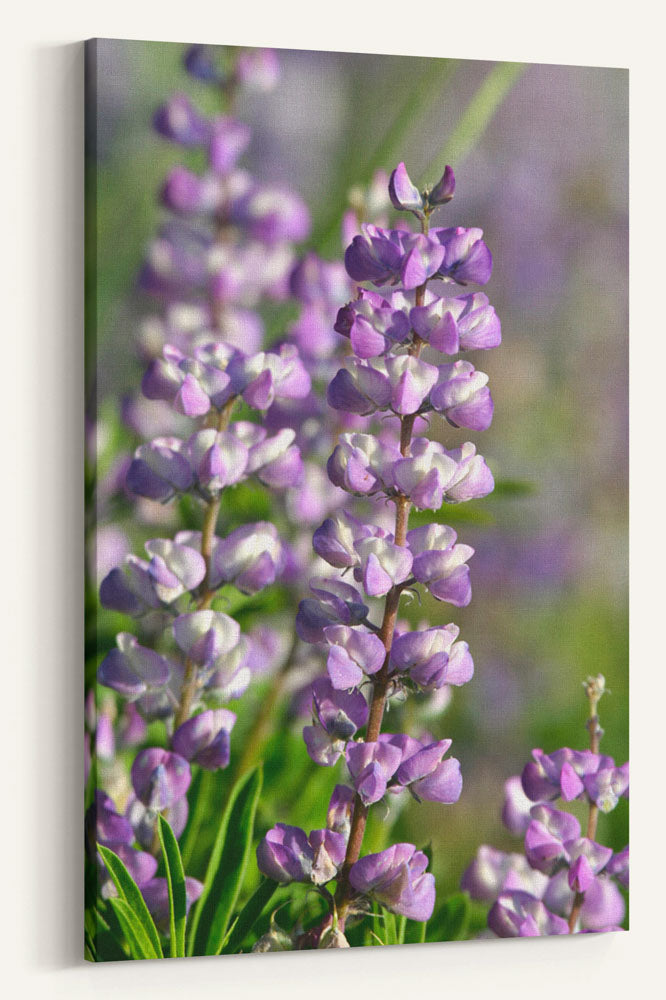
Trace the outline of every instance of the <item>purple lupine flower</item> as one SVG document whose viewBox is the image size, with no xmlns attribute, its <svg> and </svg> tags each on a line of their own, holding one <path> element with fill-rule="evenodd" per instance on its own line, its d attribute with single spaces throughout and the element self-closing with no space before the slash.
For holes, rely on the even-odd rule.
<svg viewBox="0 0 666 1000">
<path fill-rule="evenodd" d="M 347 492 L 357 495 L 370 495 L 389 488 L 393 479 L 393 465 L 401 457 L 397 447 L 386 442 L 380 442 L 374 435 L 358 433 L 345 433 L 340 435 L 337 444 L 328 460 L 327 469 L 331 482 Z"/>
<path fill-rule="evenodd" d="M 362 289 L 360 297 L 342 307 L 338 312 L 334 328 L 339 333 L 349 338 L 354 355 L 362 359 L 376 357 L 386 353 L 395 345 L 403 342 L 408 338 L 410 331 L 410 323 L 407 313 L 403 307 L 406 297 L 401 293 L 395 293 L 387 299 L 377 293 Z"/>
<path fill-rule="evenodd" d="M 198 113 L 188 98 L 182 94 L 176 94 L 156 111 L 153 120 L 154 129 L 163 137 L 184 146 L 203 146 L 207 141 L 210 134 L 210 123 Z"/>
<path fill-rule="evenodd" d="M 607 873 L 614 876 L 625 888 L 629 888 L 629 847 L 627 846 L 621 851 L 615 854 L 607 864 L 605 869 Z"/>
<path fill-rule="evenodd" d="M 160 811 L 145 805 L 139 799 L 132 795 L 126 807 L 125 814 L 133 829 L 137 842 L 148 850 L 154 845 L 158 815 L 163 815 L 170 825 L 176 837 L 180 837 L 186 826 L 189 813 L 188 801 L 186 796 L 181 797 L 170 808 Z"/>
<path fill-rule="evenodd" d="M 394 586 L 404 582 L 410 575 L 413 559 L 411 551 L 405 546 L 395 545 L 391 536 L 384 538 L 376 536 L 362 539 L 355 544 L 361 564 L 353 570 L 355 579 L 363 582 L 364 589 L 368 596 L 383 596 Z"/>
<path fill-rule="evenodd" d="M 368 705 L 361 691 L 339 691 L 326 677 L 319 677 L 312 683 L 312 706 L 316 724 L 304 727 L 303 734 L 309 755 L 316 763 L 331 767 L 344 752 L 346 742 L 361 728 L 366 724 L 368 716 Z"/>
<path fill-rule="evenodd" d="M 166 877 L 153 878 L 141 886 L 141 892 L 148 908 L 157 926 L 164 935 L 169 936 L 170 918 L 170 908 L 168 888 Z M 203 892 L 203 883 L 196 879 L 188 876 L 185 880 L 186 900 L 186 914 Z"/>
<path fill-rule="evenodd" d="M 435 235 L 438 231 L 434 230 L 430 236 L 399 230 L 388 230 L 369 224 L 363 224 L 361 228 L 361 234 L 355 237 L 345 253 L 345 266 L 350 277 L 355 281 L 369 281 L 377 287 L 400 282 L 405 290 L 414 289 L 436 275 L 446 260 L 446 249 Z"/>
<path fill-rule="evenodd" d="M 456 532 L 448 526 L 431 523 L 407 532 L 407 543 L 413 556 L 412 571 L 416 580 L 426 585 L 429 591 L 436 599 L 447 602 L 459 607 L 465 606 L 471 601 L 471 587 L 469 579 L 469 567 L 465 564 L 475 551 L 470 546 L 463 544 L 456 544 Z"/>
<path fill-rule="evenodd" d="M 204 691 L 206 703 L 219 707 L 228 701 L 241 697 L 247 689 L 252 679 L 251 661 L 252 657 L 252 645 L 246 636 L 241 636 L 239 642 L 229 651 L 218 657 L 205 671 L 205 684 Z"/>
<path fill-rule="evenodd" d="M 580 836 L 580 825 L 575 816 L 546 805 L 537 805 L 531 809 L 532 820 L 525 833 L 525 853 L 530 864 L 535 868 L 551 875 L 562 863 L 566 863 L 571 859 L 567 848 L 569 843 L 577 840 Z"/>
<path fill-rule="evenodd" d="M 348 744 L 345 753 L 348 768 L 356 791 L 366 806 L 378 801 L 385 795 L 388 782 L 395 773 L 400 763 L 402 755 L 399 748 L 388 743 L 376 742 L 354 743 Z"/>
<path fill-rule="evenodd" d="M 375 410 L 391 408 L 398 415 L 416 414 L 421 408 L 439 377 L 437 367 L 409 355 L 390 355 L 385 358 L 371 358 L 367 361 L 352 357 L 346 361 L 346 368 L 340 370 L 328 387 L 327 400 L 333 408 L 363 415 L 372 414 Z"/>
<path fill-rule="evenodd" d="M 458 686 L 468 682 L 473 675 L 473 662 L 466 642 L 455 642 L 459 633 L 459 628 L 453 624 L 442 627 L 433 627 L 422 631 L 406 632 L 394 639 L 391 649 L 391 669 L 395 672 L 404 672 L 424 690 L 435 690 L 446 684 Z"/>
<path fill-rule="evenodd" d="M 339 569 L 344 569 L 358 565 L 360 558 L 355 549 L 355 542 L 361 538 L 372 535 L 373 530 L 344 510 L 328 518 L 316 529 L 313 535 L 313 548 L 318 555 L 332 566 Z"/>
<path fill-rule="evenodd" d="M 390 175 L 389 186 L 389 196 L 394 207 L 398 210 L 411 212 L 419 218 L 423 218 L 423 199 L 420 193 L 409 177 L 404 162 L 400 162 Z"/>
<path fill-rule="evenodd" d="M 311 379 L 293 345 L 283 345 L 278 352 L 262 352 L 249 356 L 244 356 L 239 352 L 230 361 L 227 367 L 227 373 L 230 377 L 232 391 L 242 396 L 247 404 L 259 410 L 266 410 L 276 398 L 299 399 L 307 396 L 311 388 Z"/>
<path fill-rule="evenodd" d="M 435 885 L 434 876 L 426 871 L 428 861 L 426 855 L 416 849 L 414 845 L 406 843 L 398 843 L 379 853 L 367 855 L 359 860 L 352 866 L 349 876 L 351 884 L 358 892 L 369 895 L 393 912 L 418 921 L 427 921 L 432 915 L 435 899 Z"/>
<path fill-rule="evenodd" d="M 375 633 L 343 625 L 331 625 L 324 628 L 324 637 L 330 647 L 327 660 L 327 671 L 333 687 L 337 690 L 349 689 L 358 685 L 362 681 L 364 673 L 370 675 L 380 670 L 386 657 L 386 651 L 382 642 Z"/>
<path fill-rule="evenodd" d="M 118 813 L 114 801 L 106 794 L 97 788 L 92 804 L 87 810 L 85 819 L 86 833 L 86 846 L 94 853 L 96 842 L 115 850 L 114 845 L 122 845 L 131 846 L 134 841 L 134 832 L 130 823 L 125 817 Z"/>
<path fill-rule="evenodd" d="M 249 459 L 248 448 L 230 431 L 217 432 L 213 427 L 196 432 L 189 438 L 186 447 L 189 464 L 196 478 L 198 488 L 207 498 L 218 494 L 226 487 L 240 482 L 245 476 Z"/>
<path fill-rule="evenodd" d="M 138 447 L 127 472 L 126 481 L 127 488 L 134 493 L 147 498 L 164 502 L 171 499 L 176 493 L 184 492 L 191 486 L 193 477 L 190 464 L 186 455 L 184 443 L 180 439 L 172 437 L 161 437 Z"/>
<path fill-rule="evenodd" d="M 268 522 L 257 522 L 244 525 L 229 534 L 226 538 L 217 541 L 212 554 L 211 583 L 216 586 L 220 583 L 233 583 L 242 593 L 253 594 L 276 581 L 284 566 L 285 556 L 283 544 L 274 525 Z"/>
<path fill-rule="evenodd" d="M 488 914 L 488 926 L 499 937 L 527 937 L 569 934 L 567 921 L 550 912 L 542 901 L 523 891 L 512 891 L 501 894 Z"/>
<path fill-rule="evenodd" d="M 230 173 L 250 143 L 251 131 L 246 124 L 233 118 L 220 116 L 213 121 L 210 132 L 208 147 L 208 158 L 211 169 L 220 175 L 226 175 Z"/>
<path fill-rule="evenodd" d="M 281 884 L 297 881 L 310 882 L 314 860 L 314 851 L 303 829 L 285 824 L 279 823 L 268 831 L 257 847 L 257 861 L 259 869 L 266 876 Z"/>
<path fill-rule="evenodd" d="M 160 748 L 150 748 L 140 752 L 135 759 L 131 771 L 132 784 L 137 798 L 145 805 L 152 809 L 160 811 L 170 807 L 186 794 L 191 780 L 191 774 L 188 762 L 179 755 Z"/>
<path fill-rule="evenodd" d="M 504 799 L 502 813 L 502 822 L 509 831 L 518 836 L 522 836 L 532 821 L 531 812 L 533 801 L 525 795 L 520 776 L 513 776 L 504 783 Z"/>
<path fill-rule="evenodd" d="M 629 786 L 629 764 L 627 763 L 619 767 L 611 766 L 607 767 L 600 766 L 597 771 L 585 774 L 583 781 L 587 795 L 599 808 L 602 812 L 607 813 L 613 810 L 617 804 L 621 796 L 627 797 Z"/>
<path fill-rule="evenodd" d="M 533 761 L 528 763 L 523 770 L 521 780 L 526 795 L 534 801 L 551 800 L 560 796 L 566 801 L 571 801 L 582 796 L 586 791 L 586 783 L 590 778 L 590 789 L 594 788 L 597 774 L 601 775 L 605 783 L 605 775 L 611 774 L 616 770 L 613 759 L 606 755 L 596 754 L 589 750 L 577 751 L 564 747 L 548 755 L 540 749 L 534 749 L 532 753 Z M 619 777 L 619 787 L 624 786 L 624 780 Z"/>
<path fill-rule="evenodd" d="M 99 683 L 116 691 L 128 700 L 135 700 L 149 692 L 163 688 L 168 682 L 171 675 L 171 667 L 169 661 L 153 650 L 139 644 L 137 639 L 129 633 L 121 632 L 116 636 L 117 648 L 108 653 L 98 668 L 97 678 Z"/>
<path fill-rule="evenodd" d="M 354 625 L 363 621 L 369 610 L 358 590 L 352 586 L 340 580 L 321 578 L 315 578 L 309 582 L 316 599 L 306 599 L 300 602 L 296 618 L 296 632 L 304 642 L 313 643 L 324 641 L 324 627 L 335 624 Z"/>
<path fill-rule="evenodd" d="M 261 93 L 266 93 L 274 88 L 279 78 L 280 70 L 278 59 L 274 50 L 266 48 L 251 48 L 243 51 L 239 54 L 236 62 L 235 73 L 236 77 L 240 83 L 249 89 Z"/>
<path fill-rule="evenodd" d="M 231 651 L 238 644 L 240 637 L 240 627 L 236 621 L 226 614 L 206 609 L 180 615 L 173 621 L 173 633 L 177 644 L 188 657 L 200 666 L 208 666 Z"/>
<path fill-rule="evenodd" d="M 341 833 L 328 828 L 311 831 L 309 841 L 313 849 L 314 855 L 311 877 L 312 882 L 316 885 L 322 885 L 337 877 L 338 871 L 344 861 L 346 852 L 346 837 Z"/>
<path fill-rule="evenodd" d="M 187 216 L 211 213 L 216 209 L 219 201 L 219 190 L 216 178 L 209 176 L 200 176 L 182 166 L 174 166 L 166 178 L 160 194 L 160 199 L 163 205 L 175 214 Z"/>
<path fill-rule="evenodd" d="M 437 240 L 445 252 L 444 259 L 436 272 L 438 277 L 452 280 L 461 285 L 470 283 L 485 284 L 490 278 L 492 271 L 492 254 L 482 239 L 483 231 L 478 228 L 465 229 L 461 227 L 433 229 L 430 231 L 432 238 Z"/>
<path fill-rule="evenodd" d="M 344 834 L 345 839 L 349 836 L 355 795 L 354 790 L 348 786 L 339 784 L 334 787 L 327 811 L 327 827 L 339 833 Z"/>
<path fill-rule="evenodd" d="M 462 780 L 459 761 L 454 758 L 442 759 L 451 745 L 451 740 L 442 740 L 425 745 L 419 744 L 416 749 L 410 749 L 404 756 L 395 774 L 395 781 L 399 787 L 408 787 L 410 792 L 417 801 L 426 800 L 449 804 L 457 801 L 462 791 Z M 388 743 L 391 736 L 387 736 Z"/>
<path fill-rule="evenodd" d="M 253 444 L 249 449 L 248 471 L 257 475 L 260 481 L 270 487 L 281 489 L 298 485 L 303 475 L 303 464 L 299 447 L 293 443 L 296 436 L 295 430 L 285 427 L 272 437 L 265 437 Z"/>
<path fill-rule="evenodd" d="M 417 438 L 412 444 L 410 456 L 397 458 L 393 468 L 394 485 L 420 509 L 439 509 L 443 502 L 457 502 L 486 496 L 494 487 L 493 478 L 482 456 L 477 455 L 474 444 L 467 442 L 460 448 L 448 450 L 438 443 L 424 438 Z"/>
<path fill-rule="evenodd" d="M 482 845 L 477 851 L 475 858 L 465 871 L 461 879 L 461 888 L 469 893 L 472 899 L 487 902 L 495 902 L 500 894 L 507 892 L 520 891 L 527 893 L 538 899 L 542 898 L 549 881 L 548 876 L 541 872 L 532 868 L 523 854 L 503 852 L 487 845 Z"/>
<path fill-rule="evenodd" d="M 232 222 L 246 230 L 250 237 L 267 244 L 271 244 L 304 240 L 310 232 L 310 217 L 307 207 L 300 198 L 287 189 L 258 185 L 254 185 L 241 197 L 233 201 L 230 211 L 230 218 Z"/>
<path fill-rule="evenodd" d="M 427 292 L 424 304 L 411 309 L 409 316 L 410 324 L 418 336 L 432 347 L 446 354 L 455 354 L 459 351 L 494 348 L 501 343 L 501 325 L 493 307 L 489 305 L 487 296 L 482 292 L 463 296 L 442 298 Z"/>
<path fill-rule="evenodd" d="M 149 563 L 132 555 L 126 557 L 124 566 L 114 569 L 105 577 L 100 587 L 100 599 L 103 606 L 137 616 L 166 604 L 170 604 L 187 591 L 193 590 L 203 581 L 206 571 L 205 562 L 199 551 L 168 539 L 155 539 L 147 542 L 145 547 L 150 557 Z"/>
<path fill-rule="evenodd" d="M 479 431 L 486 430 L 491 424 L 493 412 L 493 400 L 487 387 L 488 377 L 485 373 L 476 371 L 470 363 L 465 361 L 457 361 L 450 364 L 439 366 L 439 373 L 437 383 L 430 393 L 430 403 L 433 409 L 441 413 L 453 427 L 463 427 Z"/>
<path fill-rule="evenodd" d="M 142 392 L 147 399 L 170 401 L 178 412 L 190 417 L 204 416 L 212 406 L 219 408 L 225 404 L 232 394 L 230 387 L 230 378 L 226 371 L 226 367 L 237 352 L 229 345 L 216 342 L 197 347 L 191 355 L 187 355 L 173 345 L 165 344 L 161 356 L 152 360 L 145 371 L 142 381 Z"/>
<path fill-rule="evenodd" d="M 625 903 L 621 893 L 610 877 L 603 873 L 594 879 L 585 892 L 580 914 L 579 926 L 581 931 L 594 931 L 599 932 L 619 927 L 625 916 Z M 569 885 L 567 869 L 563 869 L 554 875 L 550 880 L 543 897 L 545 905 L 552 911 L 562 916 L 569 916 L 574 900 L 574 892 Z"/>
<path fill-rule="evenodd" d="M 214 771 L 228 766 L 230 757 L 230 735 L 237 718 L 234 712 L 223 709 L 205 711 L 184 722 L 175 732 L 172 739 L 173 750 L 186 760 L 197 763 L 206 770 Z"/>
</svg>

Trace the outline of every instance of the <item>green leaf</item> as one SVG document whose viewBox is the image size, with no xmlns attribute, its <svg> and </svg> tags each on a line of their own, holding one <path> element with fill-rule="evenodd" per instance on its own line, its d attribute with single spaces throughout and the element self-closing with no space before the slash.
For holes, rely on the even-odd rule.
<svg viewBox="0 0 666 1000">
<path fill-rule="evenodd" d="M 253 894 L 240 912 L 234 925 L 222 950 L 224 954 L 233 954 L 239 949 L 261 915 L 263 911 L 279 887 L 277 883 L 269 879 L 263 879 Z"/>
<path fill-rule="evenodd" d="M 518 498 L 535 495 L 538 491 L 537 484 L 531 480 L 504 478 L 502 479 L 495 479 L 495 487 L 490 497 L 493 499 L 506 499 Z"/>
<path fill-rule="evenodd" d="M 118 891 L 120 899 L 125 902 L 130 910 L 135 916 L 138 922 L 143 927 L 144 932 L 152 947 L 154 954 L 146 957 L 163 957 L 159 936 L 153 920 L 140 891 L 121 860 L 115 853 L 108 848 L 98 844 L 98 849 L 116 887 Z M 119 915 L 119 919 L 125 933 L 125 927 Z M 113 912 L 117 912 L 115 906 Z"/>
<path fill-rule="evenodd" d="M 426 940 L 427 922 L 419 922 L 411 920 L 407 921 L 403 943 L 409 944 L 424 943 Z"/>
<path fill-rule="evenodd" d="M 384 909 L 385 941 L 386 945 L 394 945 L 398 943 L 398 936 L 395 915 L 391 912 Z"/>
<path fill-rule="evenodd" d="M 170 957 L 185 957 L 185 933 L 187 913 L 186 887 L 184 870 L 177 840 L 169 824 L 162 815 L 158 815 L 158 829 L 165 865 L 169 899 L 170 923 Z"/>
<path fill-rule="evenodd" d="M 128 903 L 124 898 L 112 898 L 108 901 L 117 918 L 127 941 L 132 959 L 152 959 L 164 956 L 157 954 L 146 930 Z"/>
<path fill-rule="evenodd" d="M 189 955 L 218 954 L 223 945 L 227 928 L 242 885 L 252 846 L 256 810 L 263 782 L 263 770 L 259 766 L 241 777 L 232 790 L 222 818 L 207 870 L 202 894 L 193 913 L 188 951 Z"/>
<path fill-rule="evenodd" d="M 428 923 L 426 940 L 430 942 L 436 942 L 458 940 L 464 940 L 467 936 L 470 918 L 470 904 L 469 897 L 464 893 L 457 893 L 447 899 Z"/>
</svg>

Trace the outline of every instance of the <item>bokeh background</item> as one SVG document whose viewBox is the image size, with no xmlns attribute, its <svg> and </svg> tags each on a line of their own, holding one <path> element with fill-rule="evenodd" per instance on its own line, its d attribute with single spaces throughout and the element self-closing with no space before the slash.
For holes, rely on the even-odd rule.
<svg viewBox="0 0 666 1000">
<path fill-rule="evenodd" d="M 453 613 L 427 600 L 411 616 L 436 624 L 455 619 L 472 651 L 477 671 L 436 723 L 436 735 L 452 737 L 466 784 L 456 807 L 416 805 L 400 813 L 394 833 L 420 845 L 430 841 L 439 889 L 452 892 L 480 842 L 518 849 L 499 823 L 503 781 L 522 768 L 532 747 L 586 746 L 585 703 L 581 682 L 589 673 L 604 673 L 611 692 L 602 702 L 603 749 L 623 763 L 628 753 L 627 492 L 628 75 L 624 70 L 280 50 L 281 82 L 270 94 L 241 95 L 235 113 L 250 124 L 254 138 L 244 162 L 260 180 L 286 182 L 306 200 L 315 222 L 307 246 L 330 258 L 342 255 L 339 221 L 351 186 L 368 184 L 374 171 L 404 160 L 415 181 L 435 181 L 449 162 L 457 175 L 456 197 L 439 224 L 482 225 L 496 264 L 487 292 L 503 323 L 503 345 L 482 358 L 495 397 L 495 423 L 477 442 L 498 478 L 497 493 L 478 505 L 456 508 L 449 521 L 477 551 L 471 565 L 474 596 L 469 608 Z M 109 40 L 98 49 L 97 162 L 87 167 L 94 178 L 96 253 L 87 263 L 90 277 L 96 269 L 95 349 L 89 344 L 100 412 L 119 410 L 121 397 L 142 375 L 132 346 L 149 307 L 137 289 L 137 277 L 147 244 L 163 214 L 155 196 L 169 167 L 184 160 L 183 152 L 155 137 L 150 124 L 155 107 L 176 90 L 186 91 L 202 109 L 212 110 L 210 90 L 184 73 L 183 45 Z M 283 819 L 303 825 L 322 807 L 321 770 L 310 764 L 291 722 L 288 773 L 273 767 L 272 799 L 265 802 L 265 826 Z M 628 808 L 625 801 L 600 824 L 600 839 L 619 850 L 627 841 Z M 116 622 L 101 613 L 93 665 Z M 282 316 L 278 309 L 266 325 L 277 336 Z M 382 841 L 379 816 L 367 842 Z M 131 445 L 120 434 L 115 450 Z M 137 540 L 152 536 L 137 527 Z"/>
</svg>

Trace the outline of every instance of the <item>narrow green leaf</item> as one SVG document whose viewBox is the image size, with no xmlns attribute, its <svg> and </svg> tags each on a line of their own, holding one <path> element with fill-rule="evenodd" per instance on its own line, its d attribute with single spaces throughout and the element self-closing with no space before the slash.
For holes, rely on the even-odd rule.
<svg viewBox="0 0 666 1000">
<path fill-rule="evenodd" d="M 408 920 L 406 925 L 404 939 L 403 943 L 409 944 L 424 943 L 426 939 L 427 922 L 419 922 L 411 920 Z"/>
<path fill-rule="evenodd" d="M 157 954 L 145 929 L 128 903 L 124 898 L 111 898 L 109 902 L 126 937 L 132 959 L 151 959 L 163 956 Z"/>
<path fill-rule="evenodd" d="M 263 879 L 253 894 L 240 912 L 235 924 L 231 930 L 222 950 L 223 954 L 233 954 L 239 949 L 261 915 L 263 911 L 272 898 L 278 888 L 278 884 L 270 879 Z"/>
<path fill-rule="evenodd" d="M 386 910 L 384 911 L 385 933 L 385 941 L 387 945 L 394 945 L 398 943 L 398 938 L 395 914 Z"/>
<path fill-rule="evenodd" d="M 98 849 L 119 893 L 120 898 L 125 901 L 143 927 L 155 953 L 152 957 L 163 957 L 163 954 L 157 929 L 140 891 L 121 860 L 115 853 L 108 848 L 98 844 Z"/>
<path fill-rule="evenodd" d="M 165 864 L 169 901 L 170 923 L 170 957 L 185 957 L 185 933 L 187 914 L 186 887 L 184 870 L 177 840 L 168 822 L 160 815 L 158 819 L 158 827 L 159 837 Z"/>
<path fill-rule="evenodd" d="M 405 938 L 407 919 L 404 915 L 398 919 L 397 926 L 397 943 L 401 944 L 405 943 Z"/>
<path fill-rule="evenodd" d="M 222 818 L 207 870 L 202 894 L 193 913 L 188 950 L 189 955 L 218 954 L 223 944 L 227 927 L 243 881 L 251 850 L 256 810 L 263 781 L 262 768 L 258 767 L 241 777 L 232 790 Z"/>
</svg>

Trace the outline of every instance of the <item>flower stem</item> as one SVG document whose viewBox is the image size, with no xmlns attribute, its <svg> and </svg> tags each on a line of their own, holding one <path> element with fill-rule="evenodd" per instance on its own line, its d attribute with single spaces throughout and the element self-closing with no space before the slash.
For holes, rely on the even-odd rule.
<svg viewBox="0 0 666 1000">
<path fill-rule="evenodd" d="M 404 587 L 400 584 L 393 586 L 386 596 L 382 623 L 378 633 L 386 651 L 385 659 L 381 669 L 375 676 L 366 732 L 366 742 L 376 742 L 380 734 L 390 686 L 389 664 L 391 647 L 397 619 L 400 597 Z M 367 821 L 368 809 L 357 792 L 354 801 L 352 819 L 345 860 L 341 869 L 335 896 L 336 909 L 339 926 L 343 932 L 353 893 L 349 880 L 349 873 L 353 864 L 359 859 Z M 399 493 L 394 499 L 396 507 L 394 538 L 396 546 L 405 546 L 411 502 L 407 496 Z M 401 416 L 400 451 L 403 456 L 409 455 L 416 414 Z M 423 342 L 414 335 L 409 351 L 412 356 L 418 357 Z M 425 282 L 416 289 L 416 305 L 423 305 L 426 286 Z"/>
<path fill-rule="evenodd" d="M 590 735 L 590 748 L 593 754 L 599 754 L 600 741 L 604 731 L 600 727 L 597 709 L 598 703 L 605 691 L 605 678 L 600 674 L 595 677 L 588 677 L 584 685 L 589 704 L 589 713 L 586 726 Z M 575 895 L 568 923 L 570 934 L 574 933 L 586 895 L 579 891 Z M 597 804 L 590 800 L 586 836 L 590 840 L 595 840 L 599 811 Z"/>
</svg>

